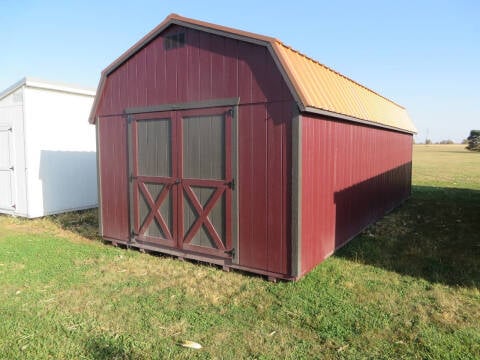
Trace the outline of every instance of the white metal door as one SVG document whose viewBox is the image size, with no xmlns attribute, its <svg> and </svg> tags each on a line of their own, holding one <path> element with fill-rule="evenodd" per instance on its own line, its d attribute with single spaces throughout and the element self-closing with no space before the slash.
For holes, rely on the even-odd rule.
<svg viewBox="0 0 480 360">
<path fill-rule="evenodd" d="M 12 129 L 10 125 L 6 124 L 0 124 L 0 209 L 2 210 L 13 211 L 15 208 L 14 193 L 13 170 L 14 172 L 13 155 L 13 146 Z"/>
</svg>

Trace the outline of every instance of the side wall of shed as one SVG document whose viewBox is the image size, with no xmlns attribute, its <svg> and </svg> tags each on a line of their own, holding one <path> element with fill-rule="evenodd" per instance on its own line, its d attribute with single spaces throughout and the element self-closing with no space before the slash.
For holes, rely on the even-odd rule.
<svg viewBox="0 0 480 360">
<path fill-rule="evenodd" d="M 236 186 L 239 202 L 239 247 L 236 251 L 239 257 L 238 265 L 286 275 L 290 271 L 289 254 L 290 241 L 291 141 L 291 120 L 294 101 L 267 48 L 233 39 L 175 25 L 170 27 L 124 63 L 107 77 L 96 115 L 99 119 L 102 215 L 104 236 L 115 239 L 126 240 L 129 232 L 128 216 L 127 145 L 127 131 L 125 119 L 120 115 L 128 108 L 144 107 L 167 104 L 177 104 L 239 97 L 238 116 L 238 177 Z M 164 36 L 178 32 L 185 32 L 185 46 L 168 50 L 164 48 Z"/>
<path fill-rule="evenodd" d="M 96 207 L 98 202 L 97 185 L 95 129 L 88 124 L 88 114 L 93 102 L 93 96 L 58 91 L 27 86 L 24 92 L 25 140 L 28 217 L 38 217 L 62 212 Z"/>
<path fill-rule="evenodd" d="M 412 144 L 412 135 L 368 126 L 319 117 L 301 115 L 302 157 L 302 193 L 301 242 L 302 246 L 301 257 L 301 273 L 306 273 L 361 231 L 365 227 L 379 218 L 411 195 Z"/>
</svg>

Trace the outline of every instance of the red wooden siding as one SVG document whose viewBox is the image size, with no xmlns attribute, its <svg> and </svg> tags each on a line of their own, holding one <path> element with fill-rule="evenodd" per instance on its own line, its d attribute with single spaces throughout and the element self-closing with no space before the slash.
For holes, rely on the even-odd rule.
<svg viewBox="0 0 480 360">
<path fill-rule="evenodd" d="M 241 108 L 239 118 L 239 219 L 240 259 L 241 265 L 286 274 L 290 271 L 290 262 L 291 216 L 290 205 L 291 183 L 291 130 L 292 104 L 288 103 L 262 104 Z"/>
<path fill-rule="evenodd" d="M 107 238 L 127 241 L 129 237 L 128 220 L 129 215 L 128 202 L 127 145 L 127 138 L 126 121 L 121 117 L 106 117 L 98 121 L 100 141 L 99 143 L 100 169 L 100 175 L 101 207 L 103 236 Z"/>
<path fill-rule="evenodd" d="M 301 237 L 302 247 L 301 258 L 303 275 L 369 224 L 379 218 L 410 195 L 411 187 L 411 157 L 412 135 L 330 119 L 301 115 L 302 147 L 302 206 Z"/>
<path fill-rule="evenodd" d="M 107 77 L 97 113 L 100 118 L 101 146 L 109 149 L 100 152 L 101 159 L 103 225 L 105 237 L 122 238 L 128 237 L 128 207 L 127 158 L 119 158 L 120 154 L 126 154 L 125 120 L 120 117 L 105 117 L 122 113 L 126 108 L 210 100 L 239 97 L 238 130 L 238 178 L 237 187 L 239 199 L 239 265 L 286 275 L 290 272 L 290 253 L 291 135 L 291 120 L 294 101 L 267 48 L 240 41 L 174 25 L 170 27 Z M 165 51 L 163 45 L 163 35 L 179 31 L 186 32 L 186 45 L 182 47 Z"/>
<path fill-rule="evenodd" d="M 294 101 L 285 84 L 283 79 L 266 47 L 261 46 L 178 26 L 172 25 L 160 35 L 107 77 L 105 86 L 96 116 L 122 114 L 125 108 L 230 98 L 240 96 L 241 105 L 262 102 Z M 176 32 L 186 32 L 186 46 L 164 51 L 163 36 Z"/>
</svg>

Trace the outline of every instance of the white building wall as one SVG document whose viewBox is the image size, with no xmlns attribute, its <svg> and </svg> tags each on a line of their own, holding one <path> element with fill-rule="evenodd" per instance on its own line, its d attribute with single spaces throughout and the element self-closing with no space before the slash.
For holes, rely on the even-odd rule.
<svg viewBox="0 0 480 360">
<path fill-rule="evenodd" d="M 28 217 L 37 217 L 72 210 L 96 207 L 98 202 L 97 191 L 95 128 L 88 123 L 88 117 L 93 101 L 93 96 L 72 93 L 56 90 L 26 86 L 24 92 L 25 146 L 26 152 L 26 177 L 28 200 Z"/>
</svg>

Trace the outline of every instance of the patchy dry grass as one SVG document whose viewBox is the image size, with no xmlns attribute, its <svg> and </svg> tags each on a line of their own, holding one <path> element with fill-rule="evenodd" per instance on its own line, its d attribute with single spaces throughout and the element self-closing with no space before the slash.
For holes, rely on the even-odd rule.
<svg viewBox="0 0 480 360">
<path fill-rule="evenodd" d="M 454 146 L 414 147 L 414 196 L 400 208 L 369 228 L 356 239 L 297 283 L 269 283 L 260 277 L 234 272 L 226 273 L 216 267 L 105 246 L 97 237 L 96 211 L 71 213 L 33 220 L 0 217 L 0 359 L 23 359 L 156 359 L 172 358 L 229 359 L 250 358 L 254 359 L 361 358 L 480 359 L 480 271 L 479 266 L 480 154 L 472 154 Z M 177 344 L 184 340 L 192 340 L 203 344 L 202 350 L 184 349 Z"/>
</svg>

